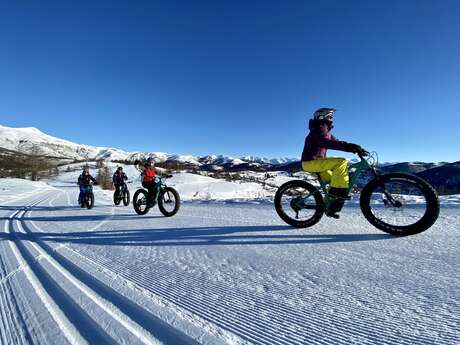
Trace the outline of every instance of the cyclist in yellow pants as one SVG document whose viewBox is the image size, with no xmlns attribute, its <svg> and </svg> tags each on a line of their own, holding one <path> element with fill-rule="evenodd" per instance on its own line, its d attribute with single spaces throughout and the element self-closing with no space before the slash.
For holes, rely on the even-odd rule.
<svg viewBox="0 0 460 345">
<path fill-rule="evenodd" d="M 339 219 L 338 213 L 342 208 L 345 200 L 348 196 L 349 179 L 348 172 L 348 161 L 344 158 L 334 157 L 326 158 L 327 149 L 338 150 L 348 152 L 366 152 L 359 145 L 337 140 L 331 133 L 333 126 L 333 115 L 336 109 L 330 108 L 321 108 L 314 112 L 313 118 L 309 122 L 309 133 L 306 138 L 301 160 L 303 170 L 312 173 L 319 173 L 321 179 L 330 184 L 329 195 L 334 199 L 325 215 Z"/>
</svg>

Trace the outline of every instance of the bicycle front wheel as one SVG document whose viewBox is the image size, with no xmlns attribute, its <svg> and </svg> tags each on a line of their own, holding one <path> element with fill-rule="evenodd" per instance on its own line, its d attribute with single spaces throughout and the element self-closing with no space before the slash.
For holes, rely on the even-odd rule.
<svg viewBox="0 0 460 345">
<path fill-rule="evenodd" d="M 130 202 L 130 193 L 128 189 L 126 189 L 123 194 L 123 202 L 124 206 L 128 206 Z"/>
<path fill-rule="evenodd" d="M 433 225 L 438 217 L 439 213 L 439 200 L 436 192 L 431 185 L 424 180 L 416 176 L 403 173 L 392 173 L 382 175 L 368 183 L 364 188 L 361 194 L 360 201 L 360 206 L 363 213 L 367 220 L 373 225 L 379 229 L 390 234 L 404 236 L 416 234 L 425 231 Z"/>
<path fill-rule="evenodd" d="M 170 187 L 165 187 L 160 193 L 158 201 L 158 206 L 160 211 L 164 216 L 169 217 L 175 215 L 178 211 L 180 207 L 180 198 L 178 192 L 174 189 Z"/>
<path fill-rule="evenodd" d="M 92 209 L 94 205 L 94 196 L 93 192 L 87 192 L 85 198 L 86 199 L 85 202 L 87 209 Z"/>
<path fill-rule="evenodd" d="M 113 195 L 113 201 L 115 205 L 119 205 L 121 201 L 121 198 L 119 198 L 119 193 L 118 193 L 115 191 Z"/>
</svg>

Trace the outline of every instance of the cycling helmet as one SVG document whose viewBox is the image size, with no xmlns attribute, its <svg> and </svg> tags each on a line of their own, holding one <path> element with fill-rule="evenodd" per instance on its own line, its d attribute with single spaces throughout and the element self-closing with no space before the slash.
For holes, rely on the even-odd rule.
<svg viewBox="0 0 460 345">
<path fill-rule="evenodd" d="M 146 165 L 148 166 L 152 166 L 154 162 L 153 158 L 151 157 L 149 157 L 146 161 Z"/>
<path fill-rule="evenodd" d="M 333 114 L 336 110 L 337 109 L 331 108 L 320 108 L 314 112 L 313 117 L 316 120 L 324 120 L 328 118 L 328 117 L 332 118 Z"/>
</svg>

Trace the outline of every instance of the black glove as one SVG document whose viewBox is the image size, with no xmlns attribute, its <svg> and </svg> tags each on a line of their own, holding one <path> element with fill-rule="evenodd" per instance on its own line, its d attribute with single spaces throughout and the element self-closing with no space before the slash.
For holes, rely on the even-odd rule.
<svg viewBox="0 0 460 345">
<path fill-rule="evenodd" d="M 369 153 L 359 145 L 355 144 L 349 144 L 349 148 L 351 152 L 365 156 Z"/>
<path fill-rule="evenodd" d="M 357 145 L 358 144 L 349 143 L 348 146 L 348 150 L 353 153 L 356 153 L 360 151 L 361 150 L 361 146 Z"/>
</svg>

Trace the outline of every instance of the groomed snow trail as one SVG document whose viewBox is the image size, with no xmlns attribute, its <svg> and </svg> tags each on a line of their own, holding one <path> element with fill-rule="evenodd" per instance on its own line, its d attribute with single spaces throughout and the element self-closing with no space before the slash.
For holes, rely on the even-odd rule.
<svg viewBox="0 0 460 345">
<path fill-rule="evenodd" d="M 333 344 L 460 344 L 460 276 L 459 257 L 460 207 L 443 207 L 439 221 L 425 233 L 405 238 L 392 237 L 379 231 L 366 222 L 357 207 L 346 207 L 340 221 L 324 218 L 315 228 L 295 230 L 280 221 L 271 204 L 184 203 L 178 214 L 171 218 L 164 217 L 155 209 L 145 216 L 137 216 L 131 207 L 112 206 L 110 194 L 96 189 L 96 207 L 90 211 L 76 206 L 77 190 L 74 186 L 61 182 L 45 190 L 25 195 L 0 206 L 1 227 L 0 242 L 0 344 Z"/>
</svg>

